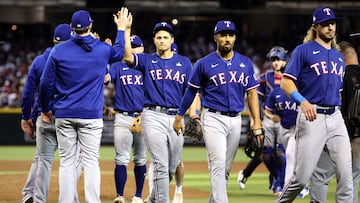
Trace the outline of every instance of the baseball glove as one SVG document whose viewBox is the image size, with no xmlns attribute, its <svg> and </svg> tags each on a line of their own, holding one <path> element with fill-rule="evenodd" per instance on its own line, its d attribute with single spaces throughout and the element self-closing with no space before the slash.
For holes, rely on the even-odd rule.
<svg viewBox="0 0 360 203">
<path fill-rule="evenodd" d="M 129 129 L 130 127 L 130 131 L 137 133 L 142 133 L 141 119 L 142 121 L 141 115 L 136 117 L 135 118 L 132 123 L 131 122 Z"/>
<path fill-rule="evenodd" d="M 251 130 L 249 131 L 247 135 L 247 140 L 244 147 L 245 154 L 250 158 L 258 158 L 261 154 L 263 150 L 264 144 L 264 132 L 263 128 L 259 128 L 261 129 Z"/>
<path fill-rule="evenodd" d="M 199 118 L 190 118 L 185 124 L 185 129 L 183 134 L 184 138 L 188 138 L 191 139 L 194 144 L 199 143 L 202 138 L 203 135 L 202 134 L 201 126 Z"/>
</svg>

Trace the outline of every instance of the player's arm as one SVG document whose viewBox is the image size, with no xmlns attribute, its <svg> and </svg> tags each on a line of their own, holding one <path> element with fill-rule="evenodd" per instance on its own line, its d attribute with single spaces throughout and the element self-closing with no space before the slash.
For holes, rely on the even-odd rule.
<svg viewBox="0 0 360 203">
<path fill-rule="evenodd" d="M 277 115 L 272 113 L 271 110 L 267 109 L 264 110 L 264 115 L 268 118 L 272 120 L 272 121 L 276 123 L 280 121 L 280 117 Z"/>
<path fill-rule="evenodd" d="M 175 120 L 173 124 L 173 127 L 176 133 L 179 134 L 182 130 L 183 132 L 183 127 L 182 120 L 184 115 L 186 111 L 190 106 L 193 102 L 197 92 L 198 92 L 198 89 L 194 87 L 190 86 L 189 86 L 185 92 L 180 104 L 179 109 L 176 116 L 175 115 Z"/>
<path fill-rule="evenodd" d="M 190 105 L 189 110 L 189 116 L 192 118 L 199 118 L 201 106 L 201 102 L 200 95 L 201 94 L 197 93 L 194 99 L 192 104 Z"/>
<path fill-rule="evenodd" d="M 253 88 L 247 91 L 247 97 L 249 109 L 254 122 L 253 121 L 252 129 L 260 129 L 261 127 L 261 123 L 259 106 L 259 102 L 257 90 L 256 88 Z"/>
<path fill-rule="evenodd" d="M 312 121 L 316 119 L 316 110 L 312 104 L 308 101 L 299 93 L 297 88 L 293 80 L 285 75 L 284 75 L 281 81 L 281 89 L 285 92 L 287 96 L 293 100 L 299 105 L 302 112 L 304 113 L 307 120 Z"/>
<path fill-rule="evenodd" d="M 131 43 L 130 39 L 131 33 L 132 17 L 131 19 L 126 27 L 125 32 L 125 50 L 123 59 L 126 63 L 131 65 L 132 64 L 134 63 L 134 57 L 132 53 Z"/>
</svg>

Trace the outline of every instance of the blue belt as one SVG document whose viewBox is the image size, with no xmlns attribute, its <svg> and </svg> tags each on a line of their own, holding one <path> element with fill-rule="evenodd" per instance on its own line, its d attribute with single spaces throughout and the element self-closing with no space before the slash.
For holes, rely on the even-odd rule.
<svg viewBox="0 0 360 203">
<path fill-rule="evenodd" d="M 140 116 L 141 114 L 141 112 L 130 112 L 122 111 L 118 111 L 118 112 L 127 116 L 136 117 Z"/>
<path fill-rule="evenodd" d="M 150 110 L 163 113 L 170 115 L 176 115 L 178 111 L 178 109 L 176 108 L 170 108 L 159 106 L 146 106 L 145 108 L 149 110 Z"/>
<path fill-rule="evenodd" d="M 214 109 L 209 108 L 208 111 L 214 113 L 227 116 L 232 117 L 236 117 L 240 115 L 240 113 L 238 112 L 226 112 L 218 111 Z"/>
<path fill-rule="evenodd" d="M 326 107 L 318 106 L 316 108 L 317 113 L 322 114 L 330 115 L 334 113 L 338 108 L 337 106 L 330 107 Z"/>
</svg>

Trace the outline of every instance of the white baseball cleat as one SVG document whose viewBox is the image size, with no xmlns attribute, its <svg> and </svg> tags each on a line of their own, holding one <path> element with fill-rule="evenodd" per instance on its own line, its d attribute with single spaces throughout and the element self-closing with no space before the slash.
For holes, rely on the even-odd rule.
<svg viewBox="0 0 360 203">
<path fill-rule="evenodd" d="M 132 200 L 132 203 L 144 203 L 144 200 L 143 202 L 142 198 L 134 196 Z"/>
<path fill-rule="evenodd" d="M 113 201 L 113 203 L 126 203 L 124 197 L 123 196 L 120 196 L 116 197 Z"/>
<path fill-rule="evenodd" d="M 173 202 L 171 203 L 183 203 L 183 193 L 175 193 L 174 196 Z"/>
<path fill-rule="evenodd" d="M 246 185 L 245 184 L 247 179 L 248 178 L 244 177 L 243 170 L 240 170 L 238 174 L 238 180 L 237 178 L 239 188 L 242 190 L 245 189 Z"/>
<path fill-rule="evenodd" d="M 297 195 L 297 199 L 298 198 L 302 199 L 309 194 L 309 189 L 307 185 L 303 188 L 303 190 Z"/>
</svg>

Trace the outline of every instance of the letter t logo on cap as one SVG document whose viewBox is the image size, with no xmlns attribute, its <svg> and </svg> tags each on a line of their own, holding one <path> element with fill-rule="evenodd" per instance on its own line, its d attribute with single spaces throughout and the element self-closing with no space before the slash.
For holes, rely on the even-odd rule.
<svg viewBox="0 0 360 203">
<path fill-rule="evenodd" d="M 331 11 L 330 13 L 331 9 L 329 8 L 324 8 L 323 11 L 326 12 L 326 15 L 331 15 Z"/>
<path fill-rule="evenodd" d="M 224 21 L 224 22 L 226 25 L 226 27 L 230 27 L 231 23 L 231 21 Z"/>
</svg>

